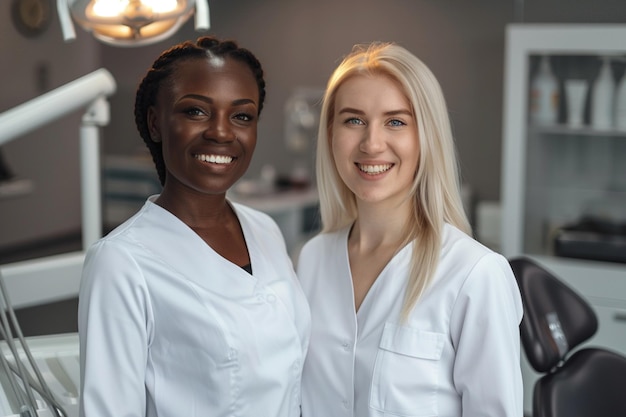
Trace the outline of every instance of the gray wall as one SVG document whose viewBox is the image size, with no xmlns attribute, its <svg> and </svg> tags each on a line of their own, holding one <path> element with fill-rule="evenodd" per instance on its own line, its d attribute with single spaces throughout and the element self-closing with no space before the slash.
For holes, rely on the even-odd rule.
<svg viewBox="0 0 626 417">
<path fill-rule="evenodd" d="M 526 1 L 478 0 L 210 0 L 213 34 L 236 39 L 260 58 L 266 70 L 268 85 L 267 103 L 260 123 L 259 142 L 249 175 L 257 176 L 263 164 L 272 163 L 284 174 L 291 169 L 291 154 L 275 151 L 283 147 L 283 106 L 290 93 L 299 86 L 322 88 L 339 59 L 356 43 L 376 40 L 395 41 L 407 47 L 424 60 L 439 78 L 447 98 L 459 152 L 464 181 L 470 185 L 477 199 L 492 200 L 499 198 L 504 40 L 505 25 L 523 18 L 524 22 L 621 23 L 626 22 L 626 3 L 621 0 L 530 0 Z M 118 82 L 118 93 L 111 99 L 112 123 L 103 129 L 103 150 L 109 154 L 133 154 L 144 147 L 135 131 L 132 113 L 135 86 L 145 70 L 161 50 L 176 42 L 197 37 L 191 21 L 178 33 L 166 41 L 140 48 L 115 48 L 98 43 L 77 27 L 78 41 L 64 45 L 56 16 L 49 29 L 41 38 L 25 38 L 16 31 L 9 18 L 10 0 L 0 0 L 0 113 L 41 93 L 36 77 L 43 65 L 47 70 L 47 82 L 43 89 L 56 87 L 102 66 L 110 70 Z M 4 146 L 4 155 L 17 175 L 34 180 L 35 190 L 28 196 L 12 199 L 0 199 L 0 251 L 13 245 L 80 230 L 80 214 L 78 166 L 78 113 Z"/>
</svg>

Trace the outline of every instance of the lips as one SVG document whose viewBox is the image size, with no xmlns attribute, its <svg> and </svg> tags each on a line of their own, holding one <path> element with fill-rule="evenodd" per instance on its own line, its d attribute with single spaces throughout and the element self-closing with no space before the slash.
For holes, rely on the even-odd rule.
<svg viewBox="0 0 626 417">
<path fill-rule="evenodd" d="M 356 163 L 356 165 L 360 171 L 366 174 L 371 175 L 375 175 L 383 173 L 387 171 L 392 168 L 394 164 L 364 164 Z"/>
<path fill-rule="evenodd" d="M 223 165 L 232 163 L 236 158 L 232 156 L 221 155 L 213 154 L 194 154 L 194 158 L 204 162 Z"/>
</svg>

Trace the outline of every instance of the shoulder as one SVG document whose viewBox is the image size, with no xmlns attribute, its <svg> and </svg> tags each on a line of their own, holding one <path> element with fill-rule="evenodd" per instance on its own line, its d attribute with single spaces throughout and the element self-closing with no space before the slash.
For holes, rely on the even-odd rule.
<svg viewBox="0 0 626 417">
<path fill-rule="evenodd" d="M 346 260 L 346 250 L 344 237 L 348 235 L 346 229 L 329 233 L 320 233 L 305 243 L 300 252 L 296 264 L 296 270 L 299 278 L 304 285 L 309 281 L 318 281 L 326 279 L 341 269 Z"/>
<path fill-rule="evenodd" d="M 120 285 L 122 281 L 129 282 L 134 280 L 135 284 L 143 280 L 142 265 L 155 258 L 149 249 L 150 245 L 160 244 L 151 233 L 156 230 L 154 223 L 159 221 L 150 210 L 150 205 L 146 205 L 137 213 L 93 244 L 86 253 L 82 276 L 82 286 L 95 281 L 100 285 Z"/>
<path fill-rule="evenodd" d="M 440 267 L 446 275 L 454 271 L 456 275 L 467 276 L 477 264 L 481 264 L 496 265 L 504 263 L 508 264 L 504 258 L 500 255 L 452 225 L 446 224 L 444 228 L 441 251 L 440 263 Z"/>
<path fill-rule="evenodd" d="M 444 241 L 440 266 L 438 273 L 439 279 L 449 282 L 454 282 L 457 302 L 465 302 L 471 300 L 481 300 L 477 303 L 484 306 L 495 304 L 492 300 L 499 300 L 498 303 L 503 302 L 516 311 L 521 318 L 521 301 L 517 284 L 508 260 L 502 255 L 488 248 L 457 229 L 448 225 L 444 234 Z"/>
<path fill-rule="evenodd" d="M 79 299 L 86 300 L 91 300 L 95 298 L 99 300 L 110 300 L 114 302 L 132 293 L 136 296 L 147 293 L 148 287 L 146 276 L 146 267 L 147 263 L 141 260 L 147 258 L 137 251 L 136 246 L 127 244 L 118 239 L 104 238 L 92 245 L 87 252 L 83 266 L 79 288 Z"/>
<path fill-rule="evenodd" d="M 140 211 L 93 244 L 86 253 L 86 263 L 95 262 L 102 262 L 106 264 L 124 256 L 128 256 L 129 249 L 136 245 L 136 237 L 133 236 L 137 233 L 135 228 L 142 223 L 143 212 Z"/>
<path fill-rule="evenodd" d="M 142 251 L 141 246 L 128 237 L 126 233 L 120 233 L 115 235 L 102 238 L 91 246 L 86 253 L 83 269 L 84 272 L 90 272 L 94 274 L 103 274 L 131 268 L 138 268 L 138 253 Z"/>
<path fill-rule="evenodd" d="M 342 229 L 334 232 L 322 233 L 318 234 L 305 243 L 302 249 L 300 257 L 301 259 L 314 261 L 325 254 L 332 254 L 336 252 L 342 241 L 342 238 L 347 235 L 347 229 Z"/>
<path fill-rule="evenodd" d="M 500 254 L 495 252 L 451 225 L 445 225 L 441 256 L 438 277 L 448 280 L 452 278 L 456 281 L 461 291 L 493 285 L 506 287 L 508 292 L 516 289 L 516 282 L 510 266 L 506 258 Z"/>
<path fill-rule="evenodd" d="M 139 230 L 144 229 L 147 224 L 160 224 L 163 220 L 160 215 L 160 212 L 164 210 L 153 202 L 153 197 L 147 200 L 140 210 L 110 231 L 107 235 L 100 239 L 102 242 L 121 241 L 128 239 Z"/>
<path fill-rule="evenodd" d="M 442 251 L 444 254 L 450 251 L 458 252 L 462 252 L 471 257 L 479 258 L 484 255 L 493 252 L 493 251 L 454 226 L 446 223 L 443 230 L 442 245 Z"/>
</svg>

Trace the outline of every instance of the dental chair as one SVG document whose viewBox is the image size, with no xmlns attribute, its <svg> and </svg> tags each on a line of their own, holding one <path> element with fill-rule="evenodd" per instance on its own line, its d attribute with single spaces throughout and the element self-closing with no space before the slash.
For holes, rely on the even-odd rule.
<svg viewBox="0 0 626 417">
<path fill-rule="evenodd" d="M 594 335 L 598 327 L 597 315 L 586 301 L 554 275 L 528 258 L 521 257 L 509 260 L 521 293 L 524 309 L 524 314 L 520 327 L 521 342 L 529 363 L 541 375 L 534 386 L 533 397 L 533 417 L 599 417 L 626 416 L 626 357 L 602 348 L 586 347 L 575 349 Z"/>
</svg>

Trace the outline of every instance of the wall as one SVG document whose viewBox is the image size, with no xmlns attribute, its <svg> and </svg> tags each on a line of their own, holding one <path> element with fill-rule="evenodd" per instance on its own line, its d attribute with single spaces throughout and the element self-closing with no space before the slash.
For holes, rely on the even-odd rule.
<svg viewBox="0 0 626 417">
<path fill-rule="evenodd" d="M 290 94 L 299 86 L 323 88 L 329 75 L 340 59 L 354 44 L 376 40 L 395 41 L 409 48 L 426 62 L 439 78 L 448 99 L 463 166 L 465 179 L 483 196 L 497 197 L 499 184 L 497 172 L 499 162 L 504 24 L 512 18 L 511 5 L 501 1 L 469 1 L 448 0 L 426 1 L 322 0 L 315 1 L 295 0 L 234 0 L 226 2 L 211 1 L 212 28 L 210 32 L 222 37 L 233 37 L 257 54 L 267 73 L 268 95 L 259 130 L 259 143 L 249 174 L 257 176 L 263 164 L 272 162 L 280 172 L 287 173 L 291 170 L 291 157 L 286 150 L 282 157 L 276 155 L 275 149 L 283 147 L 283 107 Z M 103 47 L 103 60 L 122 84 L 114 100 L 114 117 L 116 124 L 107 129 L 116 140 L 106 141 L 107 152 L 124 153 L 135 151 L 141 142 L 134 133 L 134 123 L 132 119 L 132 94 L 139 78 L 161 48 L 170 43 L 164 42 L 158 47 L 135 55 L 132 51 Z M 189 23 L 172 41 L 198 37 Z M 481 152 L 476 152 L 476 139 L 481 143 Z"/>
<path fill-rule="evenodd" d="M 626 21 L 626 4 L 621 0 L 531 0 L 527 1 L 473 0 L 243 0 L 210 1 L 212 21 L 211 33 L 236 39 L 255 53 L 263 63 L 267 74 L 268 95 L 259 130 L 259 143 L 250 171 L 251 177 L 259 174 L 262 164 L 271 163 L 284 173 L 289 172 L 292 155 L 275 151 L 283 146 L 283 106 L 290 93 L 298 86 L 323 87 L 333 68 L 354 43 L 382 40 L 396 41 L 410 49 L 425 61 L 439 78 L 447 98 L 460 156 L 463 177 L 479 199 L 495 200 L 499 199 L 504 32 L 506 24 L 522 16 L 525 22 L 595 22 L 622 23 Z M 133 154 L 144 147 L 135 130 L 132 113 L 135 86 L 146 69 L 161 50 L 178 41 L 197 37 L 190 22 L 177 34 L 168 40 L 143 48 L 116 48 L 100 44 L 77 27 L 78 41 L 64 45 L 56 17 L 43 37 L 28 40 L 16 32 L 9 19 L 10 0 L 2 0 L 0 9 L 0 112 L 38 95 L 35 73 L 41 64 L 47 65 L 49 77 L 48 88 L 54 88 L 102 65 L 110 70 L 118 82 L 118 92 L 111 98 L 112 124 L 103 129 L 103 149 L 110 154 Z M 33 179 L 36 188 L 32 195 L 12 200 L 0 200 L 0 248 L 80 229 L 79 185 L 77 151 L 78 119 L 77 115 L 4 146 L 4 153 L 12 168 L 19 176 Z"/>
</svg>

